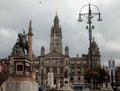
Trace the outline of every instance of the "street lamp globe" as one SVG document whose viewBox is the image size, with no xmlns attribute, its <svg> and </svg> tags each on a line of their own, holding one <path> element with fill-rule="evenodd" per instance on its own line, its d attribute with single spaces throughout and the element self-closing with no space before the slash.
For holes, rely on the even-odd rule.
<svg viewBox="0 0 120 91">
<path fill-rule="evenodd" d="M 97 20 L 98 21 L 102 21 L 102 19 L 100 15 L 100 14 L 99 12 L 99 16 Z"/>
<path fill-rule="evenodd" d="M 82 18 L 83 15 L 86 19 L 87 18 L 88 21 L 87 22 L 88 26 L 86 26 L 86 30 L 87 28 L 89 32 L 89 47 L 90 45 L 89 50 L 89 68 L 91 69 L 95 68 L 94 67 L 93 68 L 94 64 L 92 57 L 92 50 L 91 46 L 92 36 L 92 29 L 94 29 L 94 26 L 92 25 L 92 21 L 95 16 L 98 16 L 97 21 L 102 21 L 102 20 L 99 8 L 95 5 L 89 3 L 88 5 L 84 5 L 80 10 L 79 15 L 78 22 L 82 22 L 83 21 Z M 84 7 L 88 7 L 88 13 L 84 13 L 82 12 L 83 8 L 86 8 Z M 91 8 L 92 9 L 91 7 L 93 7 L 97 9 L 97 12 L 92 12 Z"/>
<path fill-rule="evenodd" d="M 81 17 L 81 14 L 79 14 L 78 22 L 82 22 L 83 21 Z"/>
</svg>

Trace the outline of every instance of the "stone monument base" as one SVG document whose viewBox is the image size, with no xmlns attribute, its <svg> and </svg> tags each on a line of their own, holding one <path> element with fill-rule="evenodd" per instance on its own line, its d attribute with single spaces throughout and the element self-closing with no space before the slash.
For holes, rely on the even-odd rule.
<svg viewBox="0 0 120 91">
<path fill-rule="evenodd" d="M 110 83 L 108 83 L 106 87 L 105 83 L 103 83 L 103 85 L 101 89 L 101 91 L 113 91 L 113 88 L 112 88 Z"/>
<path fill-rule="evenodd" d="M 10 82 L 6 82 L 6 87 L 5 88 L 6 90 L 4 91 L 38 91 L 38 84 L 36 82 L 32 81 L 8 81 Z"/>
<path fill-rule="evenodd" d="M 64 90 L 62 91 L 73 91 L 70 86 L 69 79 L 70 78 L 64 78 L 64 85 L 62 89 Z"/>
</svg>

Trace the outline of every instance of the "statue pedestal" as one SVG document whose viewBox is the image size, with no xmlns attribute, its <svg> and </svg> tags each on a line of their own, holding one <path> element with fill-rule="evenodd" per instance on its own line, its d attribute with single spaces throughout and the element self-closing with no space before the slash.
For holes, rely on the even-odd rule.
<svg viewBox="0 0 120 91">
<path fill-rule="evenodd" d="M 64 78 L 64 82 L 63 91 L 73 91 L 70 86 L 69 79 L 70 78 Z"/>
<path fill-rule="evenodd" d="M 29 58 L 23 56 L 21 57 L 11 57 L 13 58 L 9 61 L 11 61 L 10 66 L 13 67 L 10 74 L 8 78 L 8 81 L 6 81 L 6 88 L 5 86 L 6 90 L 4 91 L 38 91 L 38 83 L 37 83 L 33 80 L 31 72 L 32 62 Z"/>
<path fill-rule="evenodd" d="M 107 88 L 104 82 L 103 84 L 103 88 L 102 86 L 101 91 L 113 91 L 113 90 L 110 83 L 107 84 Z"/>
<path fill-rule="evenodd" d="M 106 86 L 104 82 L 103 85 L 101 89 L 101 90 L 105 90 L 106 88 Z"/>
<path fill-rule="evenodd" d="M 108 85 L 106 89 L 108 91 L 113 91 L 113 89 L 110 83 L 108 83 Z"/>
<path fill-rule="evenodd" d="M 6 82 L 6 91 L 38 91 L 38 84 L 36 82 L 26 81 L 19 81 L 21 82 L 17 81 L 10 81 Z"/>
</svg>

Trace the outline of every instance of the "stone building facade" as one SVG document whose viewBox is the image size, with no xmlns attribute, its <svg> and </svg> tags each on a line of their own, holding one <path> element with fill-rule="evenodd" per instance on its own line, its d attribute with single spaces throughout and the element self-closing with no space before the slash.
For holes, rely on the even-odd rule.
<svg viewBox="0 0 120 91">
<path fill-rule="evenodd" d="M 57 83 L 59 80 L 62 84 L 64 78 L 65 74 L 64 74 L 67 69 L 67 74 L 71 81 L 76 82 L 84 82 L 84 73 L 90 68 L 89 55 L 89 47 L 88 49 L 88 53 L 84 54 L 80 57 L 78 55 L 75 57 L 70 57 L 69 52 L 69 48 L 67 45 L 64 49 L 64 53 L 63 54 L 62 37 L 62 30 L 60 25 L 59 24 L 59 19 L 57 15 L 54 18 L 54 23 L 52 27 L 51 26 L 50 43 L 50 51 L 49 53 L 45 53 L 45 49 L 43 45 L 41 48 L 41 55 L 36 57 L 34 55 L 33 58 L 33 70 L 36 71 L 36 79 L 39 83 L 46 84 L 47 84 L 47 80 L 48 72 L 52 71 L 54 75 L 54 84 L 58 84 Z M 93 67 L 100 67 L 100 55 L 99 48 L 97 44 L 93 38 L 92 43 L 92 51 Z"/>
<path fill-rule="evenodd" d="M 67 45 L 64 49 L 63 47 L 62 38 L 62 29 L 59 23 L 59 18 L 56 13 L 56 15 L 54 18 L 54 23 L 51 28 L 50 39 L 50 52 L 48 53 L 45 52 L 45 49 L 43 45 L 41 48 L 41 54 L 38 56 L 33 55 L 32 50 L 35 50 L 33 49 L 32 48 L 32 38 L 33 34 L 32 29 L 32 21 L 29 22 L 29 24 L 28 33 L 23 32 L 23 35 L 22 33 L 18 34 L 18 38 L 17 41 L 13 47 L 11 54 L 8 59 L 9 64 L 8 66 L 9 80 L 11 76 L 13 76 L 16 74 L 17 70 L 22 70 L 20 71 L 25 74 L 22 75 L 26 75 L 33 76 L 34 80 L 36 78 L 37 81 L 41 84 L 47 84 L 48 74 L 49 72 L 53 72 L 54 80 L 54 84 L 56 84 L 59 82 L 63 83 L 63 81 L 66 75 L 72 82 L 85 82 L 84 77 L 85 72 L 89 69 L 90 69 L 89 52 L 89 47 L 88 49 L 88 53 L 84 54 L 81 54 L 83 55 L 79 57 L 78 55 L 75 57 L 70 57 L 69 52 L 69 48 Z M 93 38 L 91 46 L 92 50 L 92 55 L 93 67 L 95 68 L 100 67 L 100 55 L 99 48 L 97 44 Z M 26 46 L 23 44 L 21 45 L 20 39 L 21 37 L 26 40 L 25 41 Z M 22 61 L 17 59 L 19 58 L 20 59 L 26 59 L 26 60 Z M 27 61 L 26 61 L 27 59 L 29 60 Z M 30 74 L 27 74 L 28 73 Z"/>
</svg>

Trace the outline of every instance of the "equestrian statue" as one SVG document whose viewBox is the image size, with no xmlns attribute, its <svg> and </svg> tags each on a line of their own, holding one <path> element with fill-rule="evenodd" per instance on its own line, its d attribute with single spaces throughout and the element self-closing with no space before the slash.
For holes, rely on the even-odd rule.
<svg viewBox="0 0 120 91">
<path fill-rule="evenodd" d="M 23 33 L 24 34 L 20 33 L 18 35 L 18 42 L 19 46 L 22 48 L 23 55 L 24 54 L 25 56 L 26 52 L 28 52 L 28 47 L 27 34 L 26 35 L 24 30 Z"/>
</svg>

